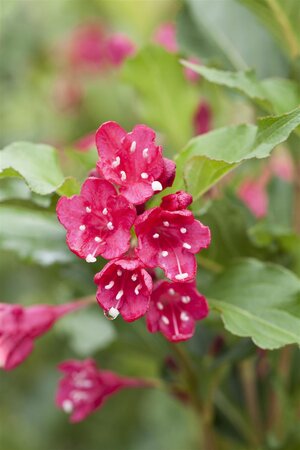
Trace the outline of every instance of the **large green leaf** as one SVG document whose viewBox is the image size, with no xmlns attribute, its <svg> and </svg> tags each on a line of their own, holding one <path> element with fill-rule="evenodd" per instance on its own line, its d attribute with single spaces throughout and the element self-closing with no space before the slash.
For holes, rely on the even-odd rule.
<svg viewBox="0 0 300 450">
<path fill-rule="evenodd" d="M 288 138 L 290 134 L 300 123 L 300 107 L 290 112 L 282 115 L 266 117 L 258 120 L 258 125 L 245 124 L 234 126 L 224 127 L 192 139 L 183 150 L 176 158 L 177 168 L 175 181 L 172 187 L 168 192 L 173 192 L 179 189 L 186 189 L 192 193 L 196 197 L 207 190 L 210 186 L 232 169 L 235 165 L 252 158 L 264 158 L 268 156 L 274 147 L 283 142 Z M 199 179 L 196 175 L 199 164 L 199 171 L 203 171 L 205 165 L 205 178 Z"/>
<path fill-rule="evenodd" d="M 78 184 L 75 179 L 70 177 L 66 178 L 63 174 L 58 161 L 57 151 L 52 147 L 42 144 L 36 144 L 25 142 L 18 142 L 5 147 L 0 153 L 0 177 L 6 177 L 15 176 L 23 178 L 33 192 L 42 195 L 52 194 L 55 191 L 62 195 L 71 195 L 78 192 L 79 188 Z"/>
<path fill-rule="evenodd" d="M 273 349 L 289 344 L 296 343 L 300 345 L 300 280 L 291 272 L 280 266 L 260 262 L 256 260 L 244 260 L 236 263 L 231 266 L 218 278 L 212 283 L 207 293 L 211 306 L 220 312 L 226 329 L 235 335 L 251 337 L 255 344 L 262 348 Z"/>
<path fill-rule="evenodd" d="M 290 80 L 277 78 L 258 80 L 254 71 L 250 70 L 234 72 L 220 70 L 193 63 L 186 61 L 182 61 L 183 65 L 198 73 L 207 80 L 215 84 L 235 89 L 242 93 L 257 103 L 269 112 L 274 112 L 278 114 L 284 113 L 297 107 L 300 103 L 300 88 L 298 84 Z"/>
<path fill-rule="evenodd" d="M 145 120 L 149 125 L 155 127 L 165 133 L 173 146 L 178 150 L 193 134 L 193 123 L 192 119 L 198 99 L 197 92 L 194 87 L 184 77 L 182 67 L 179 62 L 177 56 L 169 53 L 160 47 L 148 46 L 138 53 L 133 59 L 129 59 L 126 63 L 123 70 L 123 76 L 124 80 L 130 83 L 139 93 L 142 99 L 142 113 Z"/>
<path fill-rule="evenodd" d="M 246 70 L 254 67 L 259 77 L 280 76 L 286 76 L 289 70 L 287 58 L 277 45 L 272 35 L 268 31 L 247 8 L 240 4 L 235 0 L 218 1 L 204 0 L 187 0 L 186 7 L 179 19 L 179 29 L 178 38 L 181 48 L 188 52 L 198 55 L 202 61 L 214 61 L 226 69 Z"/>
<path fill-rule="evenodd" d="M 15 206 L 1 205 L 0 210 L 0 247 L 2 250 L 11 251 L 22 257 L 43 265 L 49 265 L 55 263 L 65 263 L 70 262 L 76 258 L 68 249 L 65 243 L 65 230 L 58 222 L 55 214 L 44 211 L 32 210 L 19 206 Z"/>
</svg>

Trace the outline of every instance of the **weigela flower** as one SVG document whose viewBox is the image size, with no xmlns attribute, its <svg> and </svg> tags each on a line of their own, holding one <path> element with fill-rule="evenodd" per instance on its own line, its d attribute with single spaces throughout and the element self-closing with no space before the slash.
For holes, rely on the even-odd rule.
<svg viewBox="0 0 300 450">
<path fill-rule="evenodd" d="M 146 317 L 148 330 L 153 333 L 159 331 L 170 341 L 175 342 L 183 341 L 189 339 L 193 336 L 195 329 L 195 321 L 203 319 L 207 316 L 209 311 L 206 299 L 197 290 L 194 282 L 182 283 L 171 283 L 167 281 L 157 282 L 152 293 L 150 306 Z"/>
<path fill-rule="evenodd" d="M 70 63 L 76 69 L 92 72 L 100 70 L 105 62 L 106 55 L 105 42 L 105 35 L 101 26 L 97 23 L 86 23 L 75 29 L 69 39 L 66 50 L 66 56 Z"/>
<path fill-rule="evenodd" d="M 110 63 L 115 66 L 119 66 L 123 63 L 125 59 L 134 54 L 136 49 L 132 41 L 125 35 L 120 33 L 116 33 L 109 38 L 106 43 L 106 49 L 107 57 Z"/>
<path fill-rule="evenodd" d="M 200 75 L 189 67 L 184 67 L 184 74 L 187 80 L 193 83 L 195 83 L 200 79 Z M 196 57 L 190 57 L 189 59 L 188 57 L 188 62 L 199 65 L 202 62 Z"/>
<path fill-rule="evenodd" d="M 56 396 L 56 403 L 58 407 L 63 409 L 67 413 L 71 413 L 70 422 L 78 422 L 84 419 L 90 414 L 103 405 L 106 399 L 111 395 L 124 388 L 135 388 L 149 386 L 142 380 L 132 378 L 122 377 L 112 372 L 108 371 L 98 370 L 95 361 L 88 359 L 83 361 L 72 360 L 66 361 L 59 365 L 59 370 L 64 374 L 64 378 L 60 380 Z"/>
<path fill-rule="evenodd" d="M 120 186 L 120 193 L 126 197 L 128 201 L 134 204 L 141 204 L 148 200 L 155 193 L 162 190 L 163 186 L 160 177 L 162 177 L 164 184 L 169 183 L 174 175 L 175 171 L 174 163 L 166 161 L 162 156 L 162 147 L 155 145 L 155 134 L 153 130 L 144 125 L 139 125 L 135 126 L 132 132 L 128 133 L 115 122 L 105 122 L 98 130 L 96 134 L 96 143 L 100 158 L 98 165 L 105 179 Z"/>
<path fill-rule="evenodd" d="M 82 302 L 77 302 L 57 306 L 41 305 L 26 307 L 2 303 L 0 305 L 0 367 L 5 370 L 9 370 L 13 369 L 23 362 L 29 355 L 32 351 L 34 346 L 34 340 L 48 331 L 60 317 L 79 308 L 83 307 L 86 304 Z"/>
<path fill-rule="evenodd" d="M 145 314 L 148 308 L 150 300 L 150 296 L 152 289 L 152 278 L 143 267 L 142 263 L 137 259 L 115 259 L 106 265 L 94 278 L 95 282 L 98 286 L 97 295 L 97 300 L 99 304 L 104 310 L 109 318 L 115 319 L 120 312 L 124 320 L 130 322 L 136 320 Z"/>
<path fill-rule="evenodd" d="M 95 133 L 93 132 L 94 133 L 90 133 L 80 138 L 80 139 L 73 143 L 73 147 L 77 150 L 84 152 L 86 152 L 95 147 Z"/>
<path fill-rule="evenodd" d="M 198 106 L 195 113 L 194 118 L 194 126 L 195 134 L 198 135 L 204 134 L 208 132 L 212 129 L 212 113 L 210 105 L 206 102 L 205 101 L 201 101 Z"/>
<path fill-rule="evenodd" d="M 162 23 L 158 28 L 155 33 L 153 38 L 154 42 L 158 44 L 164 48 L 164 49 L 170 53 L 177 53 L 178 51 L 178 47 L 176 37 L 176 31 L 175 24 L 173 23 Z"/>
<path fill-rule="evenodd" d="M 80 195 L 75 195 L 70 198 L 65 197 L 61 197 L 57 204 L 57 215 L 60 222 L 67 229 L 67 243 L 70 249 L 81 258 L 85 258 L 87 262 L 95 262 L 98 255 L 102 256 L 109 259 L 118 257 L 127 251 L 129 247 L 130 235 L 130 229 L 134 222 L 136 215 L 136 209 L 122 196 L 117 194 L 116 190 L 112 184 L 105 180 L 97 178 L 88 178 L 83 185 L 81 191 Z"/>
<path fill-rule="evenodd" d="M 138 217 L 135 223 L 135 229 L 138 239 L 138 246 L 136 250 L 137 255 L 147 267 L 159 267 L 164 270 L 166 276 L 173 281 L 187 281 L 195 278 L 196 268 L 196 262 L 194 254 L 209 246 L 210 242 L 210 229 L 194 218 L 192 212 L 185 209 L 174 211 L 172 208 L 176 202 L 173 194 L 172 197 L 167 196 L 163 198 L 161 206 L 148 210 Z M 179 198 L 183 198 L 183 192 L 175 194 Z M 164 209 L 167 205 L 171 205 L 171 210 Z M 190 203 L 190 196 L 186 193 L 186 198 Z"/>
<path fill-rule="evenodd" d="M 268 204 L 268 197 L 265 185 L 265 183 L 261 183 L 260 180 L 245 179 L 242 183 L 239 188 L 238 193 L 239 198 L 243 201 L 253 214 L 255 216 L 258 218 L 262 218 L 267 214 Z"/>
</svg>

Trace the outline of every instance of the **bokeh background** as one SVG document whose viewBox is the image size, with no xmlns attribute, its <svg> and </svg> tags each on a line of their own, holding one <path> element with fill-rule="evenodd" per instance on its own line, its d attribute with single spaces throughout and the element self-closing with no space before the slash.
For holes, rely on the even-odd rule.
<svg viewBox="0 0 300 450">
<path fill-rule="evenodd" d="M 178 55 L 158 44 L 160 26 L 172 22 L 177 30 L 180 56 L 187 58 L 199 57 L 197 52 L 203 36 L 193 28 L 194 21 L 202 20 L 207 34 L 217 34 L 218 23 L 224 23 L 223 33 L 234 32 L 237 36 L 245 27 L 263 43 L 261 49 L 249 39 L 235 40 L 246 60 L 241 60 L 235 50 L 226 61 L 221 57 L 220 67 L 242 69 L 254 65 L 260 77 L 285 76 L 289 73 L 288 59 L 278 37 L 269 34 L 249 11 L 239 6 L 238 13 L 225 15 L 219 1 L 184 2 L 177 0 L 134 1 L 120 0 L 1 0 L 0 11 L 1 66 L 0 71 L 1 148 L 14 141 L 30 141 L 47 143 L 58 147 L 65 173 L 75 175 L 81 181 L 95 163 L 96 153 L 88 137 L 101 123 L 113 119 L 129 130 L 137 123 L 145 123 L 155 128 L 168 156 L 172 157 L 192 136 L 220 126 L 255 120 L 254 108 L 248 100 L 197 78 L 189 77 L 178 62 Z M 168 375 L 166 359 L 170 348 L 161 337 L 147 334 L 142 320 L 129 326 L 119 321 L 116 327 L 102 317 L 101 311 L 96 306 L 87 312 L 77 313 L 56 325 L 52 332 L 41 338 L 29 359 L 12 373 L 0 373 L 0 445 L 3 450 L 191 450 L 197 449 L 198 423 L 183 403 L 161 391 L 124 391 L 109 400 L 103 409 L 78 425 L 69 425 L 67 417 L 54 406 L 54 395 L 59 375 L 54 367 L 61 361 L 70 357 L 81 358 L 93 355 L 102 367 L 127 375 L 146 376 Z M 94 294 L 93 268 L 78 260 L 64 245 L 64 231 L 39 216 L 39 211 L 47 207 L 54 210 L 56 198 L 42 198 L 31 193 L 21 180 L 0 180 L 0 199 L 4 207 L 7 200 L 15 209 L 2 221 L 0 267 L 1 301 L 24 304 L 43 303 L 55 304 Z M 234 246 L 229 241 L 213 255 L 220 260 L 238 256 L 252 256 L 290 264 L 296 249 L 268 248 L 253 248 L 239 225 L 255 223 L 248 209 L 241 206 L 236 199 L 232 198 L 216 209 L 221 217 L 224 213 L 236 231 Z M 292 223 L 292 185 L 282 178 L 278 178 L 269 185 L 271 220 L 277 217 L 283 227 Z M 195 355 L 201 357 L 206 354 L 215 335 L 208 323 L 206 333 L 199 333 L 189 348 Z M 128 40 L 124 60 L 120 48 L 111 56 L 103 55 L 102 43 L 120 34 Z M 245 172 L 262 172 L 260 163 L 251 163 L 239 171 L 234 186 L 243 178 Z M 215 45 L 205 42 L 201 54 L 218 61 Z M 208 217 L 216 235 L 223 233 L 217 217 Z M 129 57 L 145 47 L 148 53 L 133 63 Z M 19 223 L 18 208 L 28 208 L 27 219 Z M 80 48 L 84 39 L 98 42 L 92 49 Z M 242 352 L 253 351 L 253 345 L 247 340 L 242 340 Z M 230 390 L 239 402 L 239 389 L 231 385 Z M 232 432 L 229 423 L 224 432 L 224 443 Z M 203 285 L 210 274 L 203 270 L 202 281 Z"/>
</svg>

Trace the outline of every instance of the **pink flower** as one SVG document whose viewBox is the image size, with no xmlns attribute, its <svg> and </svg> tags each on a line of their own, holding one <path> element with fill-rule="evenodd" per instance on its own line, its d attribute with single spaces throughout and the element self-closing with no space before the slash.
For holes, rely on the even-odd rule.
<svg viewBox="0 0 300 450">
<path fill-rule="evenodd" d="M 114 319 L 120 313 L 124 319 L 129 322 L 136 320 L 145 314 L 148 308 L 150 300 L 150 296 L 152 289 L 152 278 L 143 267 L 141 262 L 137 259 L 115 259 L 107 264 L 102 271 L 96 274 L 94 281 L 98 285 L 97 296 L 97 300 L 99 304 L 104 310 L 110 318 Z"/>
<path fill-rule="evenodd" d="M 273 173 L 280 178 L 288 182 L 292 182 L 294 178 L 294 168 L 292 159 L 288 151 L 284 151 L 280 150 L 282 151 L 277 151 L 272 153 L 270 160 L 270 168 Z"/>
<path fill-rule="evenodd" d="M 138 247 L 136 250 L 137 255 L 147 267 L 159 267 L 164 270 L 166 276 L 174 281 L 187 281 L 195 278 L 196 268 L 196 262 L 194 254 L 209 246 L 210 242 L 210 230 L 200 222 L 196 220 L 191 212 L 185 209 L 178 210 L 176 211 L 172 210 L 175 202 L 173 197 L 169 200 L 168 196 L 163 199 L 161 207 L 152 208 L 138 217 L 135 223 L 135 229 L 138 239 Z M 182 198 L 182 192 L 174 195 Z M 170 210 L 162 208 L 163 205 L 171 208 Z"/>
<path fill-rule="evenodd" d="M 184 191 L 178 191 L 174 194 L 171 194 L 166 196 L 162 198 L 161 207 L 162 208 L 166 210 L 173 211 L 175 211 L 185 209 L 192 203 L 193 199 L 191 194 L 187 193 Z"/>
<path fill-rule="evenodd" d="M 60 317 L 79 308 L 83 307 L 86 303 L 80 302 L 56 306 L 42 305 L 23 307 L 19 305 L 15 305 L 0 303 L 0 367 L 5 370 L 9 370 L 13 369 L 22 363 L 29 355 L 33 350 L 34 344 L 34 340 L 48 331 Z"/>
<path fill-rule="evenodd" d="M 184 74 L 187 80 L 193 83 L 197 82 L 199 80 L 200 76 L 199 74 L 190 68 L 186 67 L 184 67 Z M 191 57 L 189 59 L 188 57 L 188 62 L 199 65 L 201 63 L 198 57 Z"/>
<path fill-rule="evenodd" d="M 239 198 L 243 201 L 253 214 L 258 218 L 262 218 L 267 214 L 268 204 L 268 198 L 265 183 L 261 183 L 259 179 L 257 180 L 245 179 L 242 183 L 239 188 L 238 193 Z"/>
<path fill-rule="evenodd" d="M 212 128 L 212 114 L 210 106 L 207 102 L 203 101 L 201 101 L 198 106 L 194 116 L 194 124 L 195 134 L 198 135 L 203 134 L 209 132 Z"/>
<path fill-rule="evenodd" d="M 128 201 L 134 204 L 140 204 L 152 197 L 154 193 L 162 190 L 163 186 L 159 179 L 165 176 L 166 171 L 170 170 L 162 156 L 162 147 L 155 145 L 155 134 L 153 130 L 144 125 L 136 125 L 131 133 L 127 133 L 115 122 L 105 122 L 98 130 L 96 134 L 96 143 L 100 158 L 98 166 L 106 179 L 120 186 L 120 193 L 124 195 Z"/>
<path fill-rule="evenodd" d="M 101 255 L 107 259 L 118 257 L 127 251 L 129 247 L 130 235 L 130 229 L 134 222 L 136 215 L 136 210 L 123 196 L 118 195 L 113 185 L 107 181 L 97 178 L 88 178 L 83 184 L 80 195 L 75 195 L 70 198 L 65 197 L 61 197 L 57 204 L 57 215 L 60 222 L 67 229 L 67 243 L 71 251 L 88 262 L 95 262 L 97 256 Z"/>
<path fill-rule="evenodd" d="M 124 388 L 134 388 L 150 386 L 142 380 L 131 378 L 122 377 L 112 372 L 99 370 L 97 369 L 95 361 L 91 359 L 87 359 L 83 361 L 72 360 L 66 361 L 59 365 L 59 369 L 65 376 L 60 380 L 56 396 L 56 403 L 58 407 L 63 409 L 67 413 L 71 413 L 70 422 L 80 422 L 96 410 L 101 407 L 109 396 Z"/>
<path fill-rule="evenodd" d="M 209 311 L 206 299 L 197 290 L 194 282 L 184 283 L 172 283 L 165 281 L 157 283 L 152 293 L 150 307 L 146 317 L 148 330 L 153 333 L 159 331 L 170 341 L 175 342 L 183 341 L 189 339 L 193 336 L 195 329 L 195 321 L 200 320 L 206 317 Z"/>
<path fill-rule="evenodd" d="M 105 62 L 105 36 L 102 27 L 96 23 L 88 23 L 80 26 L 76 29 L 74 31 L 70 38 L 67 48 L 67 56 L 70 62 L 74 67 L 76 69 L 84 70 L 93 72 L 100 70 Z"/>
<path fill-rule="evenodd" d="M 95 147 L 95 134 L 94 132 L 86 135 L 81 138 L 74 143 L 73 146 L 75 149 L 80 151 L 83 152 L 89 151 L 91 148 Z"/>
<path fill-rule="evenodd" d="M 109 38 L 106 43 L 106 49 L 107 57 L 110 63 L 115 66 L 120 66 L 127 57 L 134 55 L 136 48 L 132 41 L 125 35 L 120 33 L 116 33 Z"/>
<path fill-rule="evenodd" d="M 178 51 L 178 47 L 176 39 L 176 31 L 175 24 L 171 23 L 165 23 L 160 25 L 160 26 L 156 31 L 153 38 L 154 42 L 162 46 L 166 50 L 171 53 L 177 53 Z"/>
</svg>

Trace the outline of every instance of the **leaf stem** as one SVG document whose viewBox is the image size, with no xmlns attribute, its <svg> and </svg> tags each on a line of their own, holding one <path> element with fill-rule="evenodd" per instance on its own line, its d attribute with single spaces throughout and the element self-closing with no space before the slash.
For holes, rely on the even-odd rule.
<svg viewBox="0 0 300 450">
<path fill-rule="evenodd" d="M 285 12 L 276 0 L 266 0 L 277 22 L 281 28 L 282 34 L 286 39 L 290 54 L 292 58 L 296 58 L 300 53 L 299 44 L 290 23 L 288 18 Z"/>
</svg>

